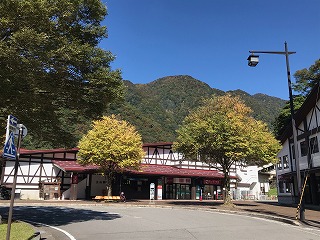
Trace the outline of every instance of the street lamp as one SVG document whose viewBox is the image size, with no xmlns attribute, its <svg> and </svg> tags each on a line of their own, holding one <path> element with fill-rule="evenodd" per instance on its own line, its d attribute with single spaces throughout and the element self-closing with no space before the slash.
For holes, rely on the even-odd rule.
<svg viewBox="0 0 320 240">
<path fill-rule="evenodd" d="M 276 54 L 285 55 L 286 59 L 287 76 L 288 82 L 289 95 L 290 105 L 291 118 L 293 135 L 294 153 L 296 168 L 297 179 L 298 191 L 298 196 L 300 199 L 302 190 L 301 187 L 301 176 L 300 171 L 299 158 L 297 142 L 297 127 L 295 123 L 294 114 L 294 110 L 292 93 L 291 80 L 290 73 L 289 60 L 289 56 L 290 54 L 294 54 L 297 52 L 289 52 L 287 46 L 287 42 L 284 43 L 285 47 L 285 51 L 248 51 L 252 54 L 248 57 L 248 65 L 252 67 L 255 67 L 259 62 L 259 56 L 254 54 L 256 53 L 265 54 Z M 304 207 L 301 206 L 299 210 L 300 212 L 300 220 L 303 221 L 305 220 L 305 216 Z"/>
<path fill-rule="evenodd" d="M 259 62 L 259 55 L 256 55 L 252 54 L 248 57 L 247 61 L 248 59 L 248 66 L 253 67 L 255 67 Z"/>
</svg>

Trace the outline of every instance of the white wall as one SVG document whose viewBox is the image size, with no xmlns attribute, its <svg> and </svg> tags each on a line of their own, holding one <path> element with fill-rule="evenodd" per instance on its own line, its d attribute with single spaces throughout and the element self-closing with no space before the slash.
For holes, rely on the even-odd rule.
<svg viewBox="0 0 320 240">
<path fill-rule="evenodd" d="M 26 183 L 37 184 L 41 181 L 46 181 L 50 182 L 53 181 L 53 178 L 57 172 L 50 160 L 44 160 L 42 167 L 40 167 L 40 163 L 39 159 L 31 159 L 31 163 L 23 161 L 19 162 L 20 166 L 18 169 L 17 178 L 17 188 L 33 188 L 37 189 L 39 187 L 36 185 L 21 185 Z M 6 165 L 4 173 L 5 174 L 4 179 L 5 184 L 9 185 L 13 183 L 14 163 L 13 161 L 6 161 Z M 39 175 L 42 174 L 42 177 Z M 8 176 L 5 175 L 12 175 Z"/>
<path fill-rule="evenodd" d="M 91 176 L 93 177 L 92 178 L 91 195 L 94 196 L 98 196 L 103 195 L 103 193 L 106 188 L 106 177 L 101 175 L 95 174 Z"/>
<path fill-rule="evenodd" d="M 29 200 L 35 200 L 39 199 L 39 190 L 29 190 L 21 189 L 20 198 L 20 199 Z"/>
</svg>

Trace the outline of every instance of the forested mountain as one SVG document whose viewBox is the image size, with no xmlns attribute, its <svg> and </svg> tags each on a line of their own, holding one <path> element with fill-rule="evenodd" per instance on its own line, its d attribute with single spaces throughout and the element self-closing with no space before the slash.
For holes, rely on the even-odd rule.
<svg viewBox="0 0 320 240">
<path fill-rule="evenodd" d="M 181 75 L 177 76 L 170 76 L 158 79 L 148 84 L 134 84 L 129 81 L 124 81 L 127 88 L 125 102 L 121 104 L 113 104 L 108 112 L 121 115 L 122 118 L 128 121 L 135 126 L 142 136 L 144 142 L 174 141 L 176 136 L 176 130 L 191 110 L 199 106 L 203 99 L 211 97 L 213 95 L 221 95 L 226 94 L 226 92 L 212 88 L 205 83 L 186 75 Z M 240 96 L 253 111 L 253 116 L 257 119 L 262 120 L 270 126 L 281 110 L 285 103 L 285 101 L 281 99 L 262 94 L 251 95 L 241 90 L 227 91 L 229 94 Z"/>
</svg>

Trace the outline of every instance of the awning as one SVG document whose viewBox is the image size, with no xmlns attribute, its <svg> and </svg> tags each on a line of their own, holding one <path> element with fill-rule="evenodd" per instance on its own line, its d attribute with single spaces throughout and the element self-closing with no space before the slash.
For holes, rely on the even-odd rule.
<svg viewBox="0 0 320 240">
<path fill-rule="evenodd" d="M 65 172 L 84 172 L 95 171 L 99 169 L 99 167 L 94 165 L 89 165 L 85 166 L 81 165 L 74 160 L 52 160 L 53 165 Z"/>
<path fill-rule="evenodd" d="M 173 166 L 164 165 L 148 164 L 142 164 L 140 170 L 130 170 L 126 171 L 134 174 L 147 175 L 156 175 L 167 176 L 188 177 L 199 177 L 214 178 L 218 178 L 223 179 L 224 175 L 216 170 L 210 170 L 192 169 L 180 168 Z M 235 178 L 237 177 L 230 176 L 230 178 Z"/>
</svg>

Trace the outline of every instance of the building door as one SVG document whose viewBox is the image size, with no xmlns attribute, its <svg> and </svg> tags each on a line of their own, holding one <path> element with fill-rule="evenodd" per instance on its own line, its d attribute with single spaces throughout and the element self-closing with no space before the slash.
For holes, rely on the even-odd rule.
<svg viewBox="0 0 320 240">
<path fill-rule="evenodd" d="M 175 190 L 173 186 L 175 185 L 172 184 L 166 184 L 165 193 L 166 199 L 174 199 L 175 194 Z"/>
<path fill-rule="evenodd" d="M 214 199 L 216 199 L 216 193 L 217 187 L 214 185 L 204 185 L 203 194 L 203 199 L 209 200 Z"/>
<path fill-rule="evenodd" d="M 186 184 L 175 184 L 176 192 L 176 199 L 191 199 L 191 189 L 190 185 Z"/>
</svg>

